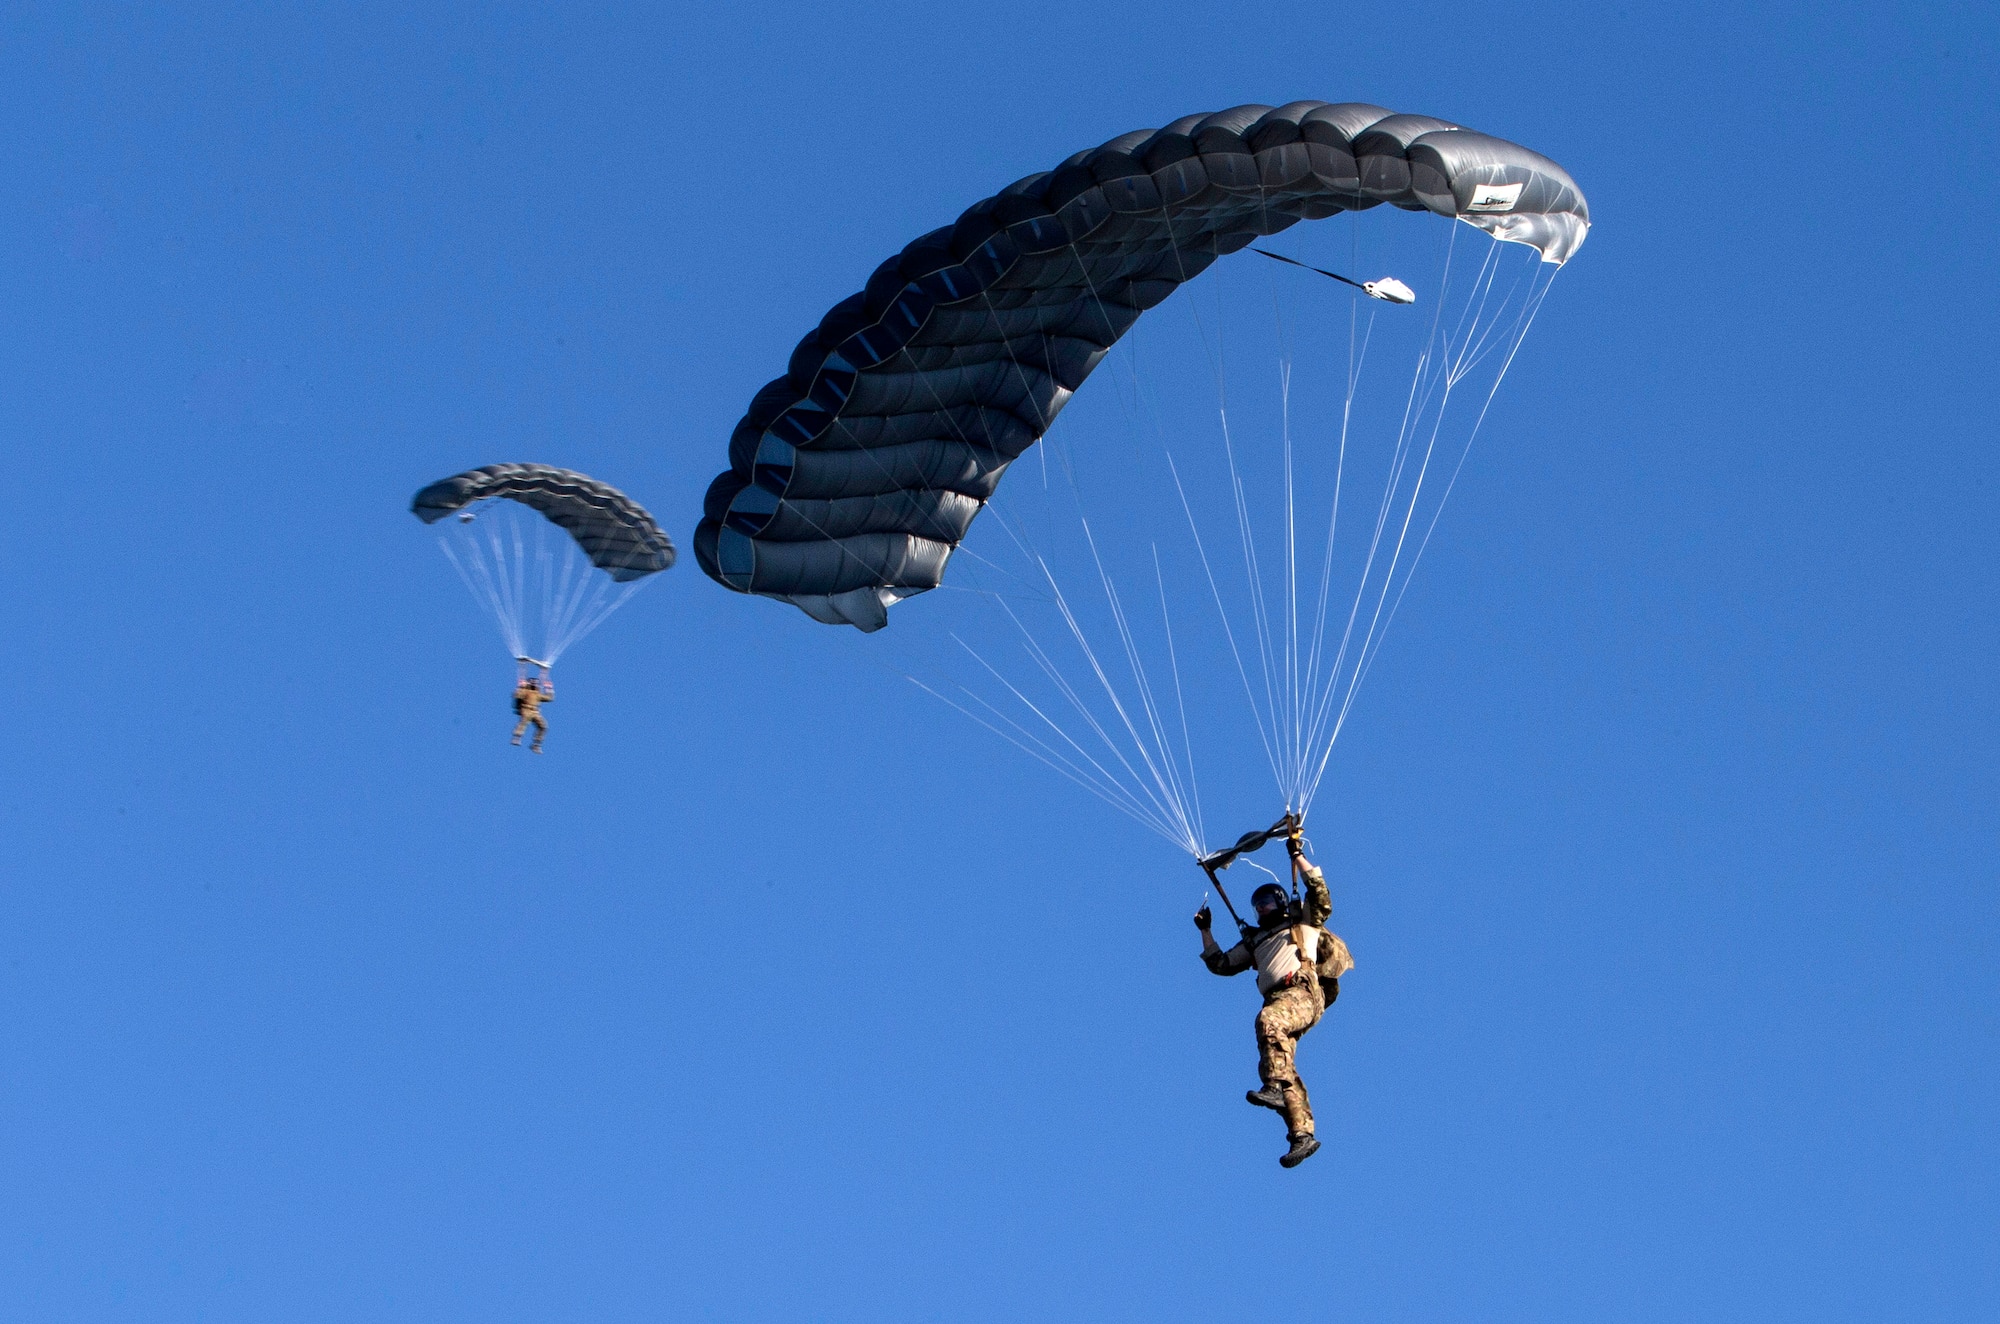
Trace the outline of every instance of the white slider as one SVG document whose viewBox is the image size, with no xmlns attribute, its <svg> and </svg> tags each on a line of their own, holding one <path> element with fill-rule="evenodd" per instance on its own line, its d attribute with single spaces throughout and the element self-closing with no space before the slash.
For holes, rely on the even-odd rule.
<svg viewBox="0 0 2000 1324">
<path fill-rule="evenodd" d="M 1365 293 L 1376 299 L 1399 304 L 1413 304 L 1415 300 L 1414 292 L 1405 284 L 1394 278 L 1383 279 L 1364 283 L 1362 287 Z"/>
</svg>

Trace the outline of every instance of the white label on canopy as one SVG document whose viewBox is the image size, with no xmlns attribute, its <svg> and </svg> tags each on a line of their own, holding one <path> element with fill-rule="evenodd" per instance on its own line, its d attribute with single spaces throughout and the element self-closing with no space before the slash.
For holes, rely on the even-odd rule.
<svg viewBox="0 0 2000 1324">
<path fill-rule="evenodd" d="M 1477 185 L 1465 209 L 1469 212 L 1491 212 L 1512 210 L 1525 186 L 1521 182 L 1507 185 Z"/>
</svg>

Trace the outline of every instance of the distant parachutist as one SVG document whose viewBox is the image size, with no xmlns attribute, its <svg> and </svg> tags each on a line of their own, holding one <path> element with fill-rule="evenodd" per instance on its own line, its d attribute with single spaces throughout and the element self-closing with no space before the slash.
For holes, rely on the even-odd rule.
<svg viewBox="0 0 2000 1324">
<path fill-rule="evenodd" d="M 538 681 L 531 672 L 522 675 L 514 690 L 512 698 L 513 710 L 519 719 L 512 736 L 512 745 L 519 746 L 530 724 L 536 729 L 530 749 L 533 753 L 541 754 L 549 723 L 540 713 L 541 704 L 553 701 L 553 688 L 546 665 L 537 663 L 532 659 L 520 657 L 520 661 L 542 666 L 542 675 Z"/>
<path fill-rule="evenodd" d="M 672 566 L 677 556 L 671 540 L 647 511 L 622 491 L 575 471 L 531 463 L 503 463 L 464 472 L 428 485 L 413 497 L 410 510 L 425 524 L 441 526 L 440 545 L 476 600 L 493 615 L 509 655 L 519 667 L 511 704 L 518 719 L 512 743 L 519 746 L 531 725 L 535 729 L 532 752 L 542 753 L 547 724 L 540 707 L 554 698 L 549 674 L 566 649 L 606 620 L 639 585 Z M 486 515 L 481 535 L 465 527 Z"/>
</svg>

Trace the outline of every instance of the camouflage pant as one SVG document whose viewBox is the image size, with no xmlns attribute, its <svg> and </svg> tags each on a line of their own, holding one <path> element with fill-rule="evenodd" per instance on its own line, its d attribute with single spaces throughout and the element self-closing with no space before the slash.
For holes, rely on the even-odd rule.
<svg viewBox="0 0 2000 1324">
<path fill-rule="evenodd" d="M 1283 1089 L 1288 1136 L 1311 1135 L 1315 1128 L 1307 1092 L 1296 1070 L 1295 1055 L 1298 1040 L 1317 1022 L 1326 1008 L 1316 979 L 1307 978 L 1303 982 L 1268 993 L 1255 1022 L 1259 1056 L 1259 1077 L 1264 1085 L 1278 1084 Z"/>
<path fill-rule="evenodd" d="M 522 712 L 520 721 L 513 732 L 513 740 L 517 745 L 531 723 L 535 728 L 534 746 L 539 748 L 547 732 L 548 722 L 537 712 Z"/>
</svg>

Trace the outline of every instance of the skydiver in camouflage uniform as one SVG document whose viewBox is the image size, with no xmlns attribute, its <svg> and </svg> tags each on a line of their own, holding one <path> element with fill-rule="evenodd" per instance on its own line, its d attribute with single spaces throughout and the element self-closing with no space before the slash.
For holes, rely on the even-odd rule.
<svg viewBox="0 0 2000 1324">
<path fill-rule="evenodd" d="M 531 723 L 536 728 L 530 752 L 542 753 L 548 724 L 540 712 L 541 704 L 553 701 L 553 687 L 545 671 L 540 681 L 529 675 L 524 675 L 519 681 L 513 693 L 513 709 L 520 719 L 512 734 L 512 744 L 518 746 Z"/>
<path fill-rule="evenodd" d="M 1245 931 L 1242 941 L 1225 951 L 1211 933 L 1212 914 L 1205 904 L 1194 918 L 1203 938 L 1202 958 L 1210 972 L 1228 977 L 1253 968 L 1264 1003 L 1255 1020 L 1261 1088 L 1246 1094 L 1248 1102 L 1277 1111 L 1286 1119 L 1290 1150 L 1279 1160 L 1284 1167 L 1293 1168 L 1319 1150 L 1307 1091 L 1296 1070 L 1297 1041 L 1322 1017 L 1331 994 L 1337 996 L 1337 978 L 1353 965 L 1343 942 L 1322 927 L 1331 912 L 1330 895 L 1322 872 L 1306 860 L 1297 830 L 1286 839 L 1295 872 L 1305 883 L 1303 899 L 1295 910 L 1281 885 L 1267 882 L 1252 895 L 1258 925 Z"/>
</svg>

